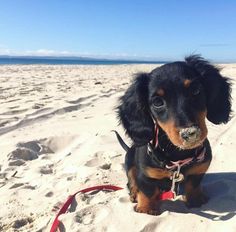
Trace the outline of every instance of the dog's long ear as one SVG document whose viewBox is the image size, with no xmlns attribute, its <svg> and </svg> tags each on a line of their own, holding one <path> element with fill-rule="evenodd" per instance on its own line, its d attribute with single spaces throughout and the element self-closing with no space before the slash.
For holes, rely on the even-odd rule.
<svg viewBox="0 0 236 232">
<path fill-rule="evenodd" d="M 118 116 L 128 135 L 133 140 L 135 145 L 143 145 L 149 142 L 153 138 L 154 130 L 154 124 L 149 111 L 148 96 L 148 91 L 149 75 L 145 73 L 142 73 L 137 75 L 133 82 L 124 95 L 120 99 L 121 104 L 118 107 Z"/>
<path fill-rule="evenodd" d="M 221 76 L 218 68 L 215 67 L 198 55 L 193 55 L 185 58 L 187 64 L 195 69 L 201 76 L 201 80 L 205 89 L 206 96 L 207 100 L 207 119 L 215 124 L 226 123 L 230 120 L 231 108 L 231 84 L 229 78 Z"/>
</svg>

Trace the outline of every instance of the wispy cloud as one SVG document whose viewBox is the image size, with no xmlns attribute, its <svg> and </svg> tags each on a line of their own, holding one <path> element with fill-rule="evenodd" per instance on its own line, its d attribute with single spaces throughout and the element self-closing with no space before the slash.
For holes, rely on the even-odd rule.
<svg viewBox="0 0 236 232">
<path fill-rule="evenodd" d="M 74 55 L 74 53 L 67 51 L 59 51 L 47 49 L 40 49 L 33 51 L 27 51 L 22 53 L 26 55 L 39 56 L 67 56 Z"/>
<path fill-rule="evenodd" d="M 73 53 L 75 52 L 65 51 L 59 51 L 48 49 L 44 49 L 32 50 L 22 51 L 10 49 L 5 46 L 0 44 L 0 55 L 4 55 L 21 56 L 74 56 L 79 54 Z"/>
<path fill-rule="evenodd" d="M 118 59 L 132 59 L 153 60 L 160 60 L 160 58 L 150 55 L 143 55 L 124 53 L 107 53 L 97 54 L 89 52 L 74 52 L 63 50 L 65 51 L 59 51 L 50 49 L 40 48 L 42 49 L 32 50 L 22 51 L 9 49 L 7 47 L 0 44 L 0 55 L 19 56 L 58 56 L 63 57 L 67 56 L 67 57 L 71 56 L 86 57 L 97 58 Z"/>
<path fill-rule="evenodd" d="M 7 46 L 3 44 L 0 44 L 0 54 L 6 55 L 10 55 L 11 51 L 8 47 L 7 49 Z"/>
</svg>

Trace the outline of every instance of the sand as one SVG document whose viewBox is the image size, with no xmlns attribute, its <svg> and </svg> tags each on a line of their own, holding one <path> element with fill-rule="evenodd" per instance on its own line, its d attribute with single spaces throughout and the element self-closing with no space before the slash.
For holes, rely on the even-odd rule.
<svg viewBox="0 0 236 232">
<path fill-rule="evenodd" d="M 164 201 L 161 208 L 161 215 L 157 216 L 136 213 L 133 209 L 134 204 L 130 202 L 126 185 L 127 180 L 124 169 L 124 152 L 111 130 L 116 128 L 129 144 L 129 139 L 125 137 L 123 129 L 118 123 L 115 110 L 119 98 L 127 88 L 134 73 L 141 71 L 150 71 L 157 65 L 123 65 L 91 66 L 73 65 L 75 66 L 26 65 L 0 66 L 0 139 L 1 152 L 0 157 L 0 231 L 49 231 L 52 223 L 60 207 L 70 194 L 84 188 L 102 184 L 112 184 L 125 188 L 116 192 L 98 192 L 94 194 L 78 194 L 68 213 L 60 216 L 62 231 L 97 231 L 140 231 L 144 232 L 153 231 L 236 231 L 236 158 L 235 154 L 236 146 L 236 120 L 234 116 L 228 124 L 218 126 L 208 123 L 209 137 L 213 152 L 213 159 L 208 173 L 204 179 L 203 185 L 210 198 L 208 203 L 197 209 L 187 209 L 179 196 L 176 201 Z M 236 76 L 236 64 L 222 64 L 222 74 L 230 77 L 234 80 Z M 236 86 L 234 83 L 232 94 L 234 100 L 236 96 Z M 232 108 L 235 112 L 235 100 Z"/>
</svg>

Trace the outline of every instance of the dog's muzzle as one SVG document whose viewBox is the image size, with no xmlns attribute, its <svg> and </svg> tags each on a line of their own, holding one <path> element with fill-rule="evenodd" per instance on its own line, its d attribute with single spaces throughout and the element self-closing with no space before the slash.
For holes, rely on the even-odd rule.
<svg viewBox="0 0 236 232">
<path fill-rule="evenodd" d="M 200 128 L 195 126 L 192 126 L 187 128 L 181 129 L 180 129 L 179 133 L 181 138 L 185 141 L 183 142 L 192 143 L 193 143 L 199 140 L 201 133 L 201 132 Z"/>
</svg>

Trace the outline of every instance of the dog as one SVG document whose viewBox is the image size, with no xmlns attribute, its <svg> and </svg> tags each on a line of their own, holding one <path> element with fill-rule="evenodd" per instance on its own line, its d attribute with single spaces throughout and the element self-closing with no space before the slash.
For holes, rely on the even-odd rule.
<svg viewBox="0 0 236 232">
<path fill-rule="evenodd" d="M 215 124 L 227 123 L 230 119 L 231 115 L 231 84 L 230 79 L 221 75 L 219 69 L 198 55 L 192 55 L 185 58 L 185 61 L 179 61 L 165 64 L 153 70 L 149 73 L 138 73 L 125 93 L 120 99 L 117 109 L 118 117 L 126 132 L 132 141 L 132 146 L 128 147 L 124 142 L 121 137 L 117 134 L 120 143 L 126 151 L 125 164 L 126 172 L 128 179 L 128 186 L 130 193 L 130 200 L 137 203 L 135 207 L 136 212 L 154 215 L 160 214 L 158 199 L 161 193 L 170 190 L 175 191 L 176 183 L 183 181 L 184 199 L 187 207 L 199 207 L 208 201 L 208 197 L 202 192 L 201 183 L 202 179 L 210 164 L 212 159 L 212 154 L 210 144 L 207 138 L 208 131 L 206 125 L 206 119 Z"/>
</svg>

